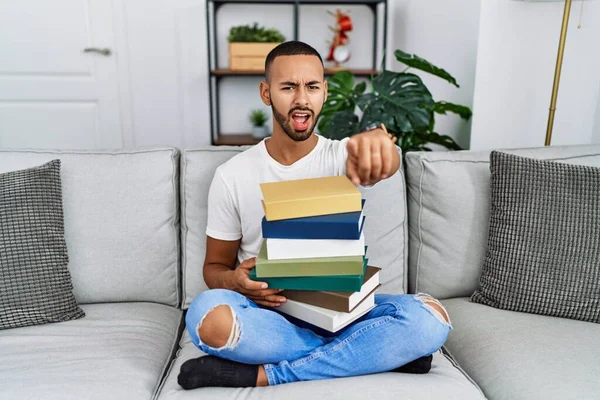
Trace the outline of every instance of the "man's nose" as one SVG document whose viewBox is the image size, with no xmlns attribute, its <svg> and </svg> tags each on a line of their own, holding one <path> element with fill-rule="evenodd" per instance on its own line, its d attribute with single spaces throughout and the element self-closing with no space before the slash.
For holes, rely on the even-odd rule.
<svg viewBox="0 0 600 400">
<path fill-rule="evenodd" d="M 308 104 L 308 98 L 306 90 L 307 89 L 302 86 L 300 86 L 296 92 L 295 100 L 295 104 L 298 106 L 307 106 Z"/>
</svg>

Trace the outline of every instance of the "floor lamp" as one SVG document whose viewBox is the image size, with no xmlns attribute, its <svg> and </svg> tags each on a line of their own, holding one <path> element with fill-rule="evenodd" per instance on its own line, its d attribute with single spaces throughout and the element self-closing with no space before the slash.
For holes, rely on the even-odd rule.
<svg viewBox="0 0 600 400">
<path fill-rule="evenodd" d="M 551 142 L 556 106 L 559 85 L 564 51 L 566 39 L 571 8 L 572 0 L 564 0 L 565 3 L 564 8 L 562 24 L 560 35 L 556 65 L 550 107 L 545 142 L 545 146 L 549 146 Z"/>
<path fill-rule="evenodd" d="M 546 135 L 545 142 L 545 146 L 549 146 L 551 142 L 556 106 L 559 85 L 565 45 L 572 0 L 565 0 L 565 6 L 563 14 L 562 26 L 560 35 L 556 65 L 549 114 Z"/>
</svg>

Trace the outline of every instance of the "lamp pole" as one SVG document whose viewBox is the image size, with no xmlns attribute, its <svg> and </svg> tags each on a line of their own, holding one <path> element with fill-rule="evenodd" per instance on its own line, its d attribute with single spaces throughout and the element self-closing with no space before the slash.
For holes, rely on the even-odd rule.
<svg viewBox="0 0 600 400">
<path fill-rule="evenodd" d="M 564 8 L 562 25 L 559 43 L 557 59 L 551 101 L 545 142 L 545 146 L 550 146 L 551 141 L 556 105 L 559 84 L 566 38 L 571 7 L 572 0 L 565 0 L 565 8 Z"/>
</svg>

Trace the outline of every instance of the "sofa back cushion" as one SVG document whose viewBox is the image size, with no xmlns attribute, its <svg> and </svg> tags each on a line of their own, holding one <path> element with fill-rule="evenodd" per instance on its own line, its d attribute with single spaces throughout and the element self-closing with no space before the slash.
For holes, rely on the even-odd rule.
<svg viewBox="0 0 600 400">
<path fill-rule="evenodd" d="M 489 163 L 490 151 L 461 151 L 457 152 L 418 152 L 406 154 L 408 196 L 409 238 L 409 273 L 408 282 L 409 292 L 426 292 L 441 299 L 470 296 L 477 288 L 487 245 L 490 211 L 490 176 Z M 502 150 L 505 152 L 531 158 L 553 160 L 572 164 L 600 166 L 600 145 L 587 145 L 583 146 L 559 146 L 523 149 Z"/>
<path fill-rule="evenodd" d="M 182 262 L 184 289 L 183 307 L 187 308 L 193 299 L 201 292 L 207 289 L 203 276 L 203 266 L 206 248 L 207 205 L 208 193 L 216 168 L 238 153 L 247 149 L 247 146 L 236 147 L 216 146 L 207 148 L 183 151 L 181 158 L 181 194 Z M 364 213 L 366 217 L 364 231 L 369 264 L 382 268 L 380 293 L 406 293 L 407 237 L 405 183 L 402 167 L 394 176 L 370 188 L 361 188 L 362 196 L 366 199 Z"/>
<path fill-rule="evenodd" d="M 68 267 L 72 277 L 73 291 L 78 303 L 149 301 L 175 306 L 179 304 L 178 288 L 179 236 L 178 182 L 179 150 L 166 148 L 131 151 L 66 151 L 0 150 L 0 173 L 33 167 L 57 158 L 61 160 L 62 190 L 65 226 L 65 236 L 69 258 Z"/>
</svg>

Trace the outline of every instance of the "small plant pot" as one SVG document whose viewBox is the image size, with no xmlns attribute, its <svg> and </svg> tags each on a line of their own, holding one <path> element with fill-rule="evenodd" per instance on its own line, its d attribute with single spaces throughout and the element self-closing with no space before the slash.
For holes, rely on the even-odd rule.
<svg viewBox="0 0 600 400">
<path fill-rule="evenodd" d="M 254 138 L 261 139 L 267 137 L 269 134 L 267 127 L 267 126 L 262 125 L 264 126 L 253 126 L 252 131 L 252 135 Z"/>
</svg>

